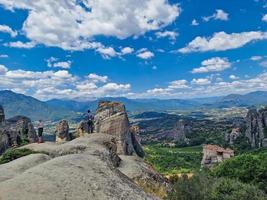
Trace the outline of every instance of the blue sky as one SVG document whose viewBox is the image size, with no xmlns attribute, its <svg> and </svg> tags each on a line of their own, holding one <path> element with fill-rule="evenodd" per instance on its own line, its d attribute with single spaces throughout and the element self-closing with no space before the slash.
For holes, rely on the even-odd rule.
<svg viewBox="0 0 267 200">
<path fill-rule="evenodd" d="M 230 2 L 223 0 L 126 0 L 38 0 L 0 0 L 0 89 L 8 89 L 44 100 L 53 98 L 88 99 L 106 96 L 123 96 L 131 98 L 185 98 L 217 96 L 233 93 L 245 93 L 257 90 L 267 90 L 267 0 L 234 0 Z"/>
</svg>

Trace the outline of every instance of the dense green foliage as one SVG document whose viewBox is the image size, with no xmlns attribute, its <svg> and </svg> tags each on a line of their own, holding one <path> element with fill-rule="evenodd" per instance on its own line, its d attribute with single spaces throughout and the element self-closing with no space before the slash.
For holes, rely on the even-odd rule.
<svg viewBox="0 0 267 200">
<path fill-rule="evenodd" d="M 172 148 L 162 147 L 158 145 L 149 145 L 144 148 L 147 156 L 146 157 L 146 161 L 156 168 L 156 170 L 164 174 L 173 174 L 183 172 L 191 172 L 199 169 L 202 156 L 202 147 L 200 146 L 191 147 L 179 148 Z"/>
<path fill-rule="evenodd" d="M 0 158 L 0 164 L 8 163 L 9 162 L 13 160 L 17 159 L 21 157 L 26 156 L 30 154 L 39 153 L 28 149 L 8 149 Z"/>
<path fill-rule="evenodd" d="M 258 186 L 259 188 L 263 190 L 267 193 L 267 151 L 263 151 L 259 152 L 253 152 L 240 155 L 233 158 L 225 161 L 214 168 L 213 168 L 211 173 L 215 176 L 218 177 L 225 177 L 237 179 L 241 181 L 241 182 L 248 183 Z"/>
<path fill-rule="evenodd" d="M 167 195 L 166 199 L 169 200 L 265 200 L 266 196 L 263 192 L 256 187 L 251 185 L 242 183 L 239 181 L 226 178 L 221 178 L 217 179 L 210 176 L 206 174 L 195 174 L 192 178 L 188 178 L 185 176 L 179 179 L 175 184 L 172 191 Z"/>
</svg>

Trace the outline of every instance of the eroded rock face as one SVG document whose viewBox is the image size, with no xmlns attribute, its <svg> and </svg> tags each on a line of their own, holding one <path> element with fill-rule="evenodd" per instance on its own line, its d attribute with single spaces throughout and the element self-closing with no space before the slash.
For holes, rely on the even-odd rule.
<svg viewBox="0 0 267 200">
<path fill-rule="evenodd" d="M 66 120 L 62 120 L 57 124 L 56 129 L 56 142 L 59 143 L 63 142 L 70 141 L 71 138 L 69 132 L 69 128 L 68 121 Z"/>
<path fill-rule="evenodd" d="M 78 125 L 76 131 L 76 136 L 78 137 L 82 137 L 88 134 L 89 134 L 90 130 L 89 132 L 89 127 L 88 123 L 84 120 L 82 120 Z"/>
<path fill-rule="evenodd" d="M 262 147 L 264 143 L 264 138 L 266 137 L 267 125 L 267 109 L 262 109 L 258 111 L 257 109 L 250 109 L 246 117 L 246 123 L 247 127 L 246 131 L 246 135 L 250 142 L 252 147 Z"/>
<path fill-rule="evenodd" d="M 127 155 L 131 155 L 134 153 L 142 157 L 144 156 L 144 152 L 141 146 L 137 140 L 135 136 L 135 134 L 130 131 L 130 125 L 128 117 L 126 111 L 125 106 L 121 103 L 115 102 L 103 101 L 99 103 L 95 118 L 95 128 L 96 132 L 103 133 L 116 136 L 118 139 L 117 143 L 118 145 L 118 153 Z"/>
<path fill-rule="evenodd" d="M 5 120 L 5 116 L 3 107 L 0 105 L 0 126 L 4 124 Z"/>
<path fill-rule="evenodd" d="M 7 149 L 10 147 L 16 146 L 18 145 L 25 140 L 31 143 L 36 141 L 37 136 L 33 125 L 30 119 L 26 117 L 22 116 L 17 116 L 10 119 L 4 121 L 0 128 L 0 154 L 1 154 Z"/>
<path fill-rule="evenodd" d="M 63 144 L 50 143 L 36 144 L 32 144 L 22 147 L 36 151 L 43 152 L 46 154 L 30 155 L 0 166 L 0 171 L 5 173 L 0 173 L 0 200 L 27 200 L 32 199 L 45 200 L 49 199 L 62 200 L 69 199 L 82 200 L 87 199 L 102 200 L 106 199 L 111 200 L 125 199 L 130 200 L 157 200 L 158 198 L 147 193 L 133 181 L 132 177 L 145 177 L 150 176 L 152 178 L 160 175 L 151 171 L 147 165 L 140 159 L 137 164 L 135 160 L 129 161 L 123 157 L 121 159 L 116 153 L 116 137 L 109 135 L 97 133 L 88 135 Z M 122 171 L 118 167 L 123 163 L 128 168 Z M 142 164 L 142 170 L 136 169 L 136 166 L 139 166 L 140 161 Z M 132 156 L 125 156 L 128 157 L 138 157 Z"/>
</svg>

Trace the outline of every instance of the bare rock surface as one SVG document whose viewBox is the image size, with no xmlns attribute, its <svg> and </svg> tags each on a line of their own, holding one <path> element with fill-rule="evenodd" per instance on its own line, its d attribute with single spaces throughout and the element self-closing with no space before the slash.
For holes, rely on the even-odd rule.
<svg viewBox="0 0 267 200">
<path fill-rule="evenodd" d="M 118 153 L 124 155 L 131 155 L 135 153 L 141 157 L 145 156 L 144 155 L 144 152 L 141 146 L 135 136 L 135 134 L 130 131 L 130 125 L 127 113 L 124 104 L 117 102 L 116 102 L 103 101 L 99 103 L 97 111 L 95 117 L 95 126 L 96 132 L 105 133 L 107 134 L 116 136 L 118 140 L 117 139 L 118 147 Z"/>
<path fill-rule="evenodd" d="M 249 140 L 252 147 L 260 147 L 265 146 L 265 138 L 267 138 L 267 109 L 262 109 L 258 110 L 255 108 L 249 110 L 246 117 L 246 125 L 247 123 L 246 135 Z"/>
<path fill-rule="evenodd" d="M 70 138 L 69 128 L 68 121 L 66 120 L 62 120 L 57 124 L 56 129 L 56 142 L 61 143 L 59 142 L 63 142 L 70 141 L 71 137 Z"/>
<path fill-rule="evenodd" d="M 100 200 L 107 199 L 112 200 L 127 199 L 131 200 L 159 199 L 156 197 L 148 194 L 134 183 L 131 179 L 131 177 L 138 176 L 139 171 L 137 171 L 130 176 L 130 173 L 122 173 L 118 167 L 123 163 L 129 167 L 135 162 L 142 163 L 142 160 L 136 161 L 134 160 L 130 161 L 123 157 L 119 158 L 115 151 L 117 151 L 116 137 L 105 134 L 92 134 L 63 144 L 46 143 L 40 144 L 30 144 L 24 147 L 32 150 L 44 152 L 46 155 L 42 154 L 30 155 L 4 165 L 0 165 L 0 173 L 3 170 L 8 171 L 9 177 L 0 179 L 0 200 L 27 200 L 31 199 L 46 200 L 85 200 L 89 199 Z M 29 164 L 29 166 L 25 165 L 26 159 Z M 126 164 L 131 161 L 131 164 Z M 137 166 L 133 165 L 134 169 Z"/>
</svg>

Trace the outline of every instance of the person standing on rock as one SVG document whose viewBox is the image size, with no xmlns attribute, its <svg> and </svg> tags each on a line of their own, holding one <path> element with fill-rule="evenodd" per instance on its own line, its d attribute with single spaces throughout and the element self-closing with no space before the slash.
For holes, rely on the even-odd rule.
<svg viewBox="0 0 267 200">
<path fill-rule="evenodd" d="M 39 120 L 37 125 L 38 133 L 38 143 L 43 143 L 43 133 L 44 125 L 42 120 Z"/>
<path fill-rule="evenodd" d="M 88 133 L 93 133 L 94 129 L 94 116 L 92 115 L 90 110 L 88 110 L 86 118 L 88 126 Z"/>
</svg>

